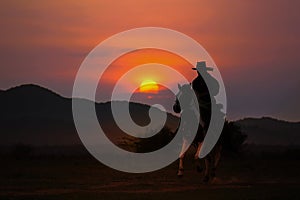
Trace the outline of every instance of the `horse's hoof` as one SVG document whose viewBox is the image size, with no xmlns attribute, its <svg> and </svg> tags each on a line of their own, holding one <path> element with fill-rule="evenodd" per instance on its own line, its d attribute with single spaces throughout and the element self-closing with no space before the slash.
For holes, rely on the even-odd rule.
<svg viewBox="0 0 300 200">
<path fill-rule="evenodd" d="M 196 166 L 197 173 L 198 172 L 200 173 L 204 170 L 203 167 L 199 166 Z"/>
<path fill-rule="evenodd" d="M 212 178 L 216 177 L 216 173 L 215 172 L 211 172 L 211 176 Z"/>
<path fill-rule="evenodd" d="M 210 175 L 212 178 L 216 177 L 216 168 L 212 168 Z"/>
<path fill-rule="evenodd" d="M 177 175 L 180 179 L 183 175 L 183 171 L 185 171 L 183 169 L 179 169 Z"/>
<path fill-rule="evenodd" d="M 183 177 L 183 172 L 179 171 L 177 174 L 178 179 L 179 178 Z"/>
<path fill-rule="evenodd" d="M 211 184 L 217 184 L 217 182 L 218 182 L 216 177 L 213 177 L 211 181 Z"/>
<path fill-rule="evenodd" d="M 204 176 L 203 181 L 203 183 L 208 183 L 209 181 L 209 177 L 208 176 Z"/>
</svg>

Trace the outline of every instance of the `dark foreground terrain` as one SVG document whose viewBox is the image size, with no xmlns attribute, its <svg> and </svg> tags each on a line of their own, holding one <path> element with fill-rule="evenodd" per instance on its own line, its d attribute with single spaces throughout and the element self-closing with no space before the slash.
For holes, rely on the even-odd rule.
<svg viewBox="0 0 300 200">
<path fill-rule="evenodd" d="M 178 199 L 183 200 L 196 199 L 300 199 L 297 194 L 300 189 L 300 158 L 299 137 L 300 123 L 288 122 L 265 117 L 259 119 L 247 118 L 227 124 L 227 143 L 231 150 L 239 150 L 245 144 L 256 144 L 246 151 L 250 155 L 238 156 L 223 156 L 217 172 L 217 179 L 210 184 L 202 184 L 202 174 L 197 173 L 192 159 L 186 163 L 185 175 L 182 179 L 177 179 L 177 161 L 161 170 L 152 173 L 142 174 L 129 174 L 116 171 L 103 165 L 88 155 L 79 138 L 74 125 L 72 113 L 72 100 L 61 96 L 48 89 L 35 85 L 30 84 L 16 87 L 0 92 L 0 128 L 1 132 L 0 147 L 0 199 L 27 199 L 31 200 L 40 199 L 82 199 L 86 200 L 101 199 Z M 131 146 L 137 142 L 128 138 L 114 122 L 110 108 L 112 102 L 95 104 L 99 122 L 110 140 L 117 145 L 124 147 Z M 166 129 L 149 141 L 139 141 L 138 146 L 132 151 L 141 152 L 148 152 L 158 149 L 166 144 L 174 135 L 165 140 L 165 136 L 169 136 L 178 128 L 179 118 L 169 113 L 167 118 Z M 140 125 L 147 125 L 150 119 L 148 115 L 149 105 L 130 102 L 130 113 L 135 122 Z M 72 99 L 83 103 L 95 103 L 84 100 Z M 124 102 L 113 102 L 120 106 L 124 105 Z M 271 154 L 266 154 L 262 152 L 271 152 Z"/>
<path fill-rule="evenodd" d="M 47 156 L 49 157 L 21 158 L 2 157 L 0 171 L 0 199 L 70 199 L 74 200 L 79 199 L 180 199 L 244 199 L 299 199 L 298 194 L 300 190 L 300 161 L 297 159 L 289 158 L 285 156 L 271 156 L 224 158 L 222 159 L 217 173 L 218 177 L 212 184 L 203 184 L 201 180 L 202 176 L 194 170 L 195 166 L 192 161 L 187 161 L 186 165 L 185 176 L 180 179 L 176 177 L 177 161 L 161 170 L 155 172 L 143 174 L 131 174 L 119 172 L 111 169 L 101 164 L 97 161 L 90 157 L 67 157 Z"/>
</svg>

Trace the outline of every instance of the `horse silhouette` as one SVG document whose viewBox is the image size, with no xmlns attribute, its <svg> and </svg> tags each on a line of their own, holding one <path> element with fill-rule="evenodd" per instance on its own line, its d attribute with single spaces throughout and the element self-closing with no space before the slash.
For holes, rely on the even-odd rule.
<svg viewBox="0 0 300 200">
<path fill-rule="evenodd" d="M 197 123 L 199 124 L 197 132 L 195 137 L 192 143 L 197 149 L 194 157 L 196 161 L 197 165 L 197 171 L 202 172 L 204 168 L 200 165 L 199 154 L 210 122 L 211 114 L 211 108 L 212 103 L 216 103 L 215 99 L 211 97 L 208 89 L 207 84 L 210 84 L 212 95 L 213 96 L 217 95 L 219 90 L 219 86 L 217 81 L 207 72 L 213 69 L 211 68 L 207 68 L 205 62 L 198 62 L 197 67 L 192 69 L 197 69 L 198 76 L 193 80 L 191 84 L 186 84 L 182 86 L 178 85 L 179 92 L 176 96 L 175 105 L 174 103 L 173 108 L 174 112 L 181 114 L 181 119 L 188 119 L 189 121 L 180 122 L 184 124 L 184 134 L 182 148 L 182 152 L 180 153 L 178 175 L 179 177 L 183 176 L 184 167 L 183 166 L 183 161 L 185 156 L 185 152 L 187 148 L 187 141 L 193 134 L 189 132 L 189 128 L 192 123 Z M 216 169 L 220 159 L 222 147 L 221 141 L 217 143 L 209 154 L 204 158 L 205 164 L 205 168 L 203 181 L 207 182 L 216 176 Z M 195 92 L 196 98 L 192 95 L 191 96 L 192 92 Z M 198 107 L 196 107 L 195 101 L 198 101 Z M 194 113 L 200 113 L 200 116 L 198 116 Z M 205 77 L 206 83 L 203 77 Z"/>
</svg>

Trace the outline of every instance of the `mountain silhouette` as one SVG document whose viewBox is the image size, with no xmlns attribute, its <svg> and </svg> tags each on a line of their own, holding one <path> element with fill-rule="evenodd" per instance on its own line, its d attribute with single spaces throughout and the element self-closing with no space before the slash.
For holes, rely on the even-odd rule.
<svg viewBox="0 0 300 200">
<path fill-rule="evenodd" d="M 63 97 L 49 90 L 36 85 L 30 85 L 24 85 L 12 88 L 1 93 L 0 94 L 0 107 L 1 111 L 0 116 L 1 123 L 0 127 L 1 133 L 1 145 L 12 145 L 20 143 L 39 145 L 51 145 L 55 144 L 59 145 L 76 144 L 80 142 L 75 133 L 75 129 L 72 121 L 71 100 Z"/>
<path fill-rule="evenodd" d="M 82 144 L 77 134 L 73 120 L 72 111 L 72 99 L 63 97 L 55 93 L 48 89 L 32 84 L 23 85 L 9 89 L 0 93 L 0 123 L 1 136 L 0 145 L 8 146 L 18 144 L 27 144 L 41 146 L 50 145 L 75 145 Z M 96 112 L 98 117 L 99 123 L 109 139 L 116 143 L 122 138 L 127 136 L 123 131 L 119 129 L 113 119 L 111 111 L 111 101 L 104 103 L 95 103 Z M 148 113 L 150 106 L 138 103 L 130 102 L 130 115 L 135 122 L 140 125 L 147 125 L 150 121 Z M 177 117 L 168 113 L 166 125 L 171 130 L 175 131 L 179 121 Z M 114 102 L 118 106 L 122 106 L 126 102 Z M 80 101 L 88 101 L 86 100 L 76 99 Z"/>
<path fill-rule="evenodd" d="M 40 146 L 51 145 L 57 146 L 62 145 L 81 145 L 81 142 L 76 131 L 72 114 L 72 99 L 63 97 L 50 90 L 37 85 L 29 84 L 15 87 L 4 91 L 0 91 L 0 134 L 1 138 L 0 143 L 1 146 L 9 146 L 19 144 L 27 144 Z M 248 136 L 246 142 L 251 144 L 266 145 L 300 145 L 300 123 L 284 121 L 266 117 L 261 118 L 247 118 L 233 122 L 241 127 L 241 131 Z M 95 103 L 95 107 L 100 125 L 110 140 L 116 143 L 123 138 L 129 136 L 119 129 L 113 119 L 111 111 L 111 102 L 105 103 Z M 147 125 L 150 121 L 148 113 L 150 106 L 138 103 L 130 102 L 130 112 L 131 116 L 136 123 L 142 126 Z M 169 113 L 167 115 L 167 121 L 165 126 L 173 132 L 175 131 L 179 122 L 179 118 Z M 125 102 L 115 102 L 121 107 Z"/>
<path fill-rule="evenodd" d="M 247 135 L 247 143 L 251 144 L 264 145 L 282 145 L 286 146 L 293 145 L 300 145 L 300 122 L 290 122 L 276 119 L 268 117 L 263 117 L 261 118 L 247 118 L 240 120 L 236 121 L 235 123 L 240 126 L 242 132 Z"/>
</svg>

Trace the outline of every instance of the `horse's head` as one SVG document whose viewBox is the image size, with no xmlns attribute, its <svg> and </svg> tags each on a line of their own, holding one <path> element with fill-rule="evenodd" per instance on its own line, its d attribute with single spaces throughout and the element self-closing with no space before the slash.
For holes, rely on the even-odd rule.
<svg viewBox="0 0 300 200">
<path fill-rule="evenodd" d="M 180 113 L 181 111 L 181 109 L 185 109 L 190 107 L 193 99 L 192 96 L 193 91 L 190 84 L 185 84 L 181 86 L 182 85 L 178 84 L 178 87 L 179 91 L 177 95 L 176 93 L 176 100 L 174 106 L 173 104 L 173 109 L 175 113 Z"/>
</svg>

